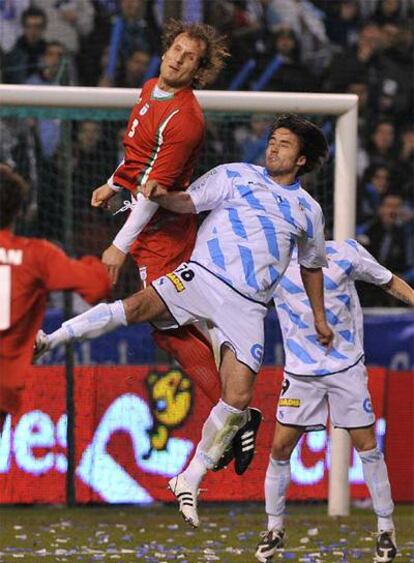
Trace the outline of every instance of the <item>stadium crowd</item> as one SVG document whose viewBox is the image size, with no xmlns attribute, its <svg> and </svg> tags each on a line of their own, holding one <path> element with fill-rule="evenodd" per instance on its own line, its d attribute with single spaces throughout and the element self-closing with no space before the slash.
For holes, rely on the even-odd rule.
<svg viewBox="0 0 414 563">
<path fill-rule="evenodd" d="M 12 0 L 0 3 L 0 38 L 1 82 L 13 84 L 52 84 L 138 88 L 149 78 L 156 76 L 159 68 L 161 25 L 170 18 L 207 22 L 227 36 L 231 55 L 226 69 L 209 88 L 232 90 L 306 92 L 347 92 L 359 96 L 359 125 L 357 238 L 382 264 L 412 284 L 414 280 L 414 159 L 413 0 L 129 0 Z M 56 119 L 21 120 L 5 117 L 0 119 L 0 161 L 18 167 L 37 190 L 27 211 L 28 224 L 42 226 L 34 233 L 59 240 L 62 232 L 62 214 L 57 206 L 62 204 L 54 195 L 61 179 L 64 165 L 61 149 L 63 123 Z M 75 216 L 75 248 L 89 242 L 86 251 L 100 253 L 108 219 L 102 214 L 96 224 L 96 211 L 89 211 L 90 192 L 107 178 L 120 159 L 125 123 L 78 121 L 72 133 L 72 145 L 75 195 L 77 206 L 89 210 Z M 225 161 L 239 160 L 262 164 L 270 122 L 265 116 L 253 115 L 247 122 L 233 122 L 225 129 L 216 121 L 208 119 L 205 154 L 199 173 Z M 369 306 L 393 303 L 387 293 L 362 290 L 362 303 Z M 320 124 L 333 143 L 332 128 L 328 120 Z M 101 229 L 102 236 L 96 236 L 96 228 Z M 89 232 L 93 223 L 94 235 Z"/>
</svg>

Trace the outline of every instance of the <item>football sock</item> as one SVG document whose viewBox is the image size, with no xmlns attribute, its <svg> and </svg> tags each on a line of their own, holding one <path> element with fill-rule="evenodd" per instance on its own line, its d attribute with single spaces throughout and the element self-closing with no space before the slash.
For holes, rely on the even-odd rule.
<svg viewBox="0 0 414 563">
<path fill-rule="evenodd" d="M 286 501 L 286 492 L 291 479 L 291 473 L 290 460 L 278 460 L 274 459 L 270 456 L 267 470 L 265 478 L 265 500 L 266 512 L 268 516 L 268 531 L 274 528 L 283 529 L 284 514 Z"/>
<path fill-rule="evenodd" d="M 389 530 L 394 528 L 392 517 L 394 506 L 391 495 L 391 491 L 387 469 L 382 452 L 377 448 L 371 450 L 358 452 L 361 460 L 364 478 L 366 484 L 369 490 L 372 499 L 374 510 L 378 519 L 378 530 Z"/>
<path fill-rule="evenodd" d="M 198 385 L 214 405 L 219 401 L 221 394 L 221 383 L 219 374 L 215 363 L 213 351 L 209 341 L 194 325 L 187 325 L 174 330 L 164 331 L 155 330 L 153 334 L 154 339 L 157 345 L 163 350 L 174 357 L 184 371 L 194 383 Z"/>
<path fill-rule="evenodd" d="M 227 404 L 220 399 L 218 403 L 212 408 L 208 417 L 203 426 L 201 439 L 197 446 L 196 452 L 187 469 L 183 472 L 183 476 L 192 487 L 197 488 L 207 470 L 213 468 L 239 429 L 244 425 L 247 420 L 247 409 L 242 411 Z"/>
<path fill-rule="evenodd" d="M 49 345 L 49 349 L 53 349 L 58 346 L 65 343 L 77 340 L 88 339 L 92 339 L 107 333 L 121 326 L 126 326 L 127 324 L 123 302 L 119 300 L 109 304 L 101 303 L 93 307 L 87 311 L 63 323 L 61 327 L 51 334 L 47 335 L 47 340 Z"/>
</svg>

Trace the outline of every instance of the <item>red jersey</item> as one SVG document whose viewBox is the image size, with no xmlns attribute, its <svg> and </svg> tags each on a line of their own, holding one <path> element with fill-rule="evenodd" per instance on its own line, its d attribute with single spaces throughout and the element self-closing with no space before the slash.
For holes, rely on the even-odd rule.
<svg viewBox="0 0 414 563">
<path fill-rule="evenodd" d="M 61 249 L 45 240 L 14 236 L 9 229 L 0 230 L 0 411 L 11 412 L 17 407 L 13 391 L 24 387 L 24 373 L 31 362 L 35 335 L 41 326 L 46 305 L 48 292 L 60 290 L 71 290 L 77 292 L 90 303 L 96 302 L 110 295 L 111 285 L 106 269 L 98 259 L 91 256 L 76 260 L 70 259 Z"/>
<path fill-rule="evenodd" d="M 137 185 L 145 184 L 150 179 L 156 180 L 167 189 L 176 190 L 184 190 L 189 186 L 198 158 L 204 138 L 204 117 L 200 106 L 191 88 L 186 88 L 166 97 L 155 97 L 154 90 L 157 83 L 157 78 L 148 81 L 143 87 L 140 98 L 132 110 L 124 139 L 125 157 L 111 178 L 111 182 L 135 193 Z M 164 209 L 159 209 L 139 235 L 130 252 L 137 263 L 143 266 L 156 263 L 156 269 L 148 274 L 148 281 L 175 268 L 180 262 L 189 258 L 194 245 L 197 228 L 196 215 L 176 214 Z"/>
</svg>

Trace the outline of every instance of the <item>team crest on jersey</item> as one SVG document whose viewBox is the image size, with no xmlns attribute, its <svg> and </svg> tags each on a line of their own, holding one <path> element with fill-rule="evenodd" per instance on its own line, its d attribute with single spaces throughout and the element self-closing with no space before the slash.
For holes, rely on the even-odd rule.
<svg viewBox="0 0 414 563">
<path fill-rule="evenodd" d="M 185 290 L 185 287 L 183 283 L 178 276 L 174 273 L 168 273 L 166 276 L 171 282 L 174 286 L 177 292 L 181 292 Z"/>
<path fill-rule="evenodd" d="M 140 109 L 139 114 L 141 116 L 145 115 L 147 112 L 150 106 L 149 103 L 145 103 L 143 107 Z"/>
<path fill-rule="evenodd" d="M 288 407 L 299 408 L 301 404 L 301 400 L 300 399 L 292 398 L 281 398 L 279 401 L 279 406 L 282 407 Z"/>
</svg>

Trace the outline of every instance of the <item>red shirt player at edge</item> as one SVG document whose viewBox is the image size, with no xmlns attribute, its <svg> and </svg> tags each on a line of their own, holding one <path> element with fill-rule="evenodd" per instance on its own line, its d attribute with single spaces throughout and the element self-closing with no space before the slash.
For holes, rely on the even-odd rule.
<svg viewBox="0 0 414 563">
<path fill-rule="evenodd" d="M 124 158 L 106 184 L 94 190 L 90 204 L 95 207 L 106 206 L 109 199 L 122 188 L 129 190 L 134 197 L 137 193 L 137 187 L 145 185 L 159 185 L 169 190 L 185 190 L 189 185 L 203 144 L 205 128 L 204 117 L 200 106 L 193 92 L 193 87 L 207 85 L 214 80 L 228 55 L 223 38 L 212 27 L 205 24 L 170 21 L 163 30 L 163 52 L 159 77 L 150 80 L 143 86 L 139 100 L 132 110 L 124 140 Z M 103 253 L 102 261 L 107 267 L 113 283 L 116 284 L 120 269 L 129 251 L 139 269 L 142 284 L 145 285 L 173 270 L 190 257 L 196 239 L 197 221 L 194 215 L 179 215 L 161 208 L 156 204 L 139 195 L 126 222 L 115 238 L 112 245 Z M 153 337 L 158 346 L 176 359 L 186 373 L 199 385 L 215 405 L 220 397 L 220 382 L 210 341 L 194 326 L 187 326 L 169 331 L 154 330 Z"/>
<path fill-rule="evenodd" d="M 22 177 L 5 164 L 0 164 L 0 344 L 0 435 L 7 414 L 17 414 L 21 404 L 25 383 L 25 373 L 31 364 L 35 337 L 41 325 L 45 311 L 48 293 L 52 291 L 69 290 L 78 292 L 88 303 L 92 304 L 110 296 L 111 290 L 111 283 L 105 267 L 96 257 L 86 256 L 78 260 L 71 259 L 60 249 L 46 240 L 16 236 L 13 232 L 14 224 L 29 188 Z"/>
</svg>

